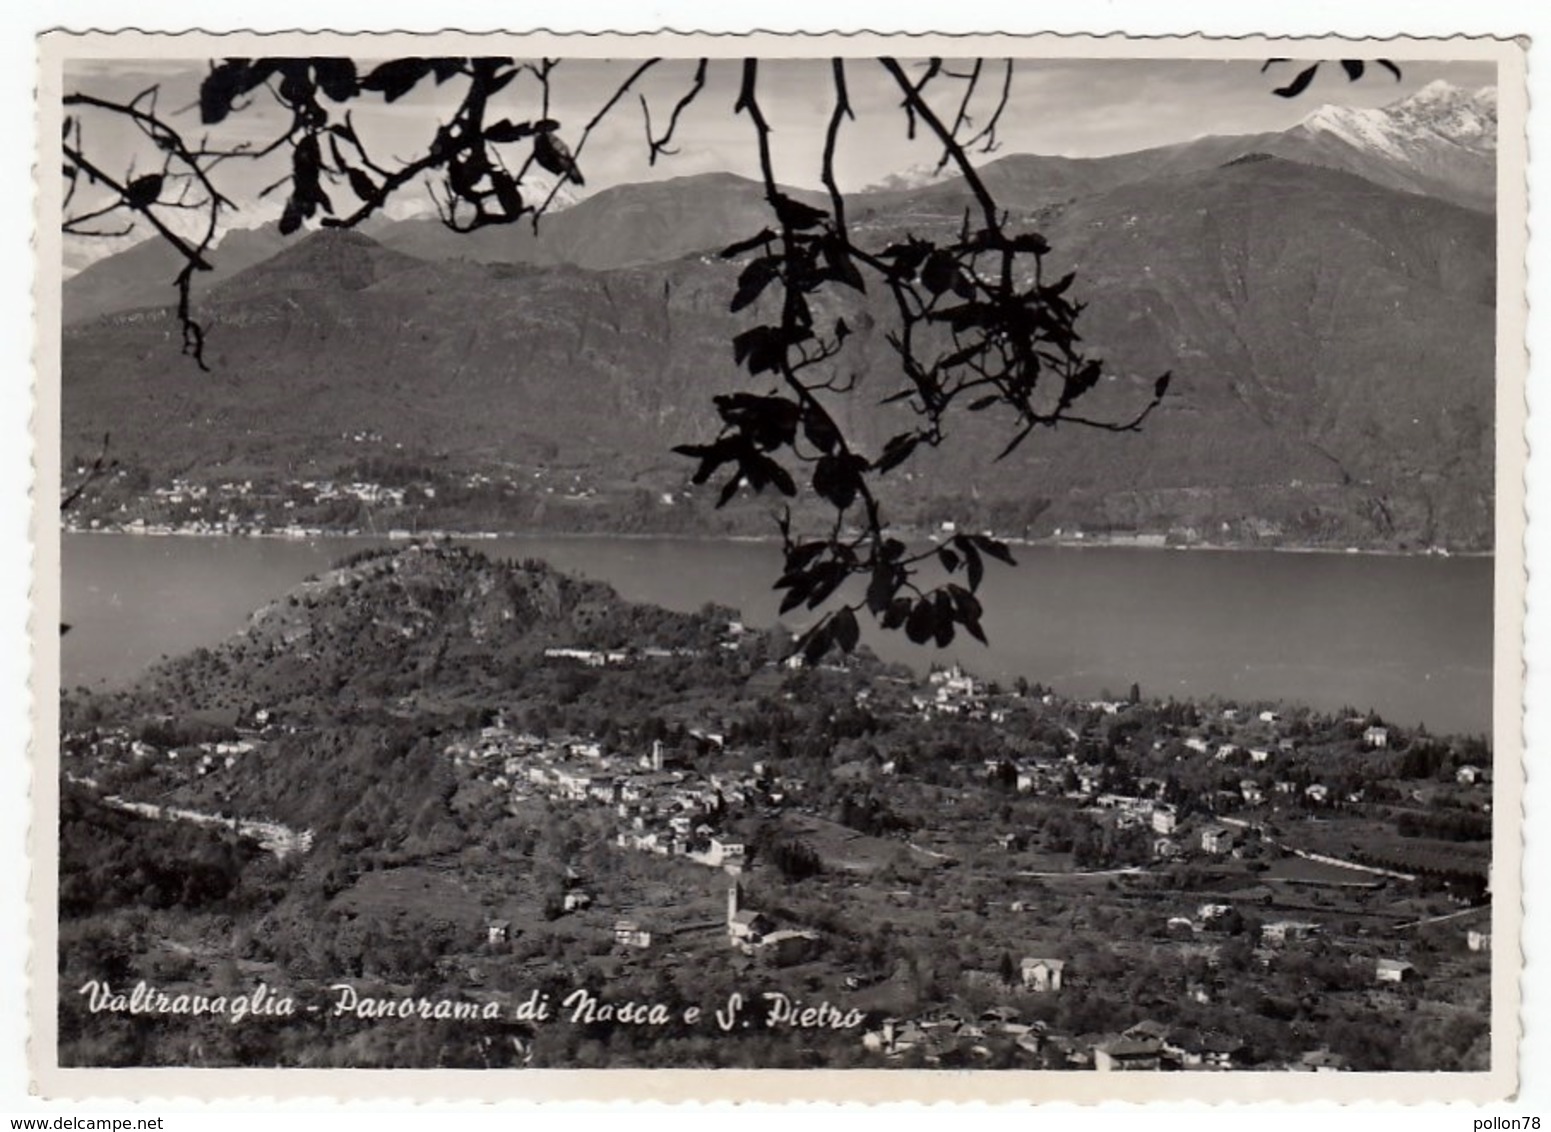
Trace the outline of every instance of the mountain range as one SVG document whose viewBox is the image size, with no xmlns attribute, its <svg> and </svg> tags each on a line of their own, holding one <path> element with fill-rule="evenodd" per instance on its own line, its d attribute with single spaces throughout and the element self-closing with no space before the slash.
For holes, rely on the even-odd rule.
<svg viewBox="0 0 1551 1132">
<path fill-rule="evenodd" d="M 1033 438 L 1005 462 L 991 462 L 1009 426 L 975 417 L 954 425 L 959 442 L 930 452 L 912 477 L 890 486 L 903 516 L 929 522 L 957 506 L 1014 533 L 1047 534 L 1053 527 L 1256 532 L 1286 542 L 1490 547 L 1492 539 L 1495 246 L 1495 95 L 1432 85 L 1382 111 L 1321 108 L 1284 133 L 1199 140 L 1133 154 L 1087 159 L 1014 155 L 986 165 L 983 180 L 1015 219 L 1038 225 L 1055 249 L 1053 268 L 1077 270 L 1086 345 L 1110 363 L 1090 409 L 1120 417 L 1146 401 L 1155 375 L 1173 369 L 1174 388 L 1142 433 L 1116 436 L 1061 429 Z M 131 249 L 84 269 L 65 285 L 64 422 L 67 455 L 111 430 L 116 455 L 160 478 L 190 466 L 328 475 L 351 459 L 340 436 L 368 431 L 406 453 L 490 468 L 565 467 L 607 489 L 681 490 L 691 469 L 668 449 L 715 433 L 710 397 L 741 385 L 728 342 L 750 319 L 727 311 L 739 268 L 713 252 L 769 222 L 760 186 L 727 173 L 607 189 L 545 220 L 538 235 L 515 227 L 463 238 L 418 217 L 286 240 L 264 229 L 227 236 L 199 302 L 213 372 L 205 375 L 177 357 L 175 327 L 165 307 L 146 302 L 162 268 L 151 245 Z M 868 451 L 899 429 L 901 411 L 876 405 L 899 382 L 881 297 L 825 297 L 856 331 L 847 349 L 857 388 L 839 409 Z M 850 214 L 860 238 L 944 231 L 962 218 L 966 187 L 956 179 L 852 196 Z"/>
</svg>

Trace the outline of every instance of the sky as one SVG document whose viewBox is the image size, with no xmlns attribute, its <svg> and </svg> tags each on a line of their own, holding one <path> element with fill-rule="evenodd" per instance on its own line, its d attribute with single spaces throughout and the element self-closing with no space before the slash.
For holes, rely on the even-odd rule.
<svg viewBox="0 0 1551 1132">
<path fill-rule="evenodd" d="M 1398 100 L 1437 78 L 1471 89 L 1496 82 L 1492 63 L 1406 61 L 1400 81 L 1377 67 L 1352 84 L 1335 64 L 1325 64 L 1314 84 L 1297 99 L 1281 99 L 1270 92 L 1302 67 L 1286 62 L 1263 74 L 1260 62 L 1180 59 L 1019 60 L 998 131 L 997 157 L 1015 153 L 1097 156 L 1174 143 L 1205 135 L 1245 134 L 1286 129 L 1326 102 L 1372 107 Z M 641 99 L 645 99 L 658 132 L 694 75 L 693 60 L 667 60 L 641 78 L 599 123 L 577 158 L 587 181 L 578 197 L 618 184 L 718 171 L 757 177 L 757 152 L 749 117 L 733 113 L 741 78 L 738 60 L 712 61 L 705 88 L 680 119 L 673 155 L 649 164 Z M 895 83 L 877 60 L 848 59 L 845 78 L 855 118 L 842 126 L 836 177 L 846 191 L 877 185 L 896 174 L 935 166 L 941 151 L 923 135 L 911 141 Z M 789 185 L 820 188 L 822 138 L 835 95 L 829 60 L 769 59 L 759 65 L 759 95 L 771 124 L 777 177 Z M 200 136 L 196 91 L 209 63 L 204 60 L 73 60 L 65 68 L 65 89 L 122 99 L 156 87 L 159 111 L 189 136 Z M 355 122 L 375 157 L 409 158 L 425 145 L 462 92 L 460 79 L 439 87 L 428 80 L 391 106 L 372 94 L 354 104 Z M 553 73 L 550 112 L 573 149 L 581 143 L 583 129 L 639 60 L 564 60 Z M 273 219 L 282 204 L 275 193 L 260 201 L 259 190 L 284 170 L 272 161 L 229 163 L 220 170 L 218 185 L 239 205 L 238 227 Z M 85 115 L 85 143 L 109 168 L 153 169 L 155 155 L 115 124 Z M 261 97 L 208 134 L 218 145 L 273 137 L 284 124 L 284 112 L 267 97 Z M 496 114 L 518 120 L 538 117 L 539 85 L 526 74 L 502 92 Z M 990 115 L 1000 91 L 1001 63 L 988 60 L 983 83 L 968 111 L 977 127 Z M 939 78 L 934 105 L 951 121 L 964 84 Z M 73 241 L 65 255 L 72 268 L 109 250 L 103 241 Z M 396 205 L 405 212 L 427 204 L 423 189 Z M 948 70 L 967 71 L 967 64 L 948 61 Z M 905 64 L 914 75 L 924 64 Z"/>
</svg>

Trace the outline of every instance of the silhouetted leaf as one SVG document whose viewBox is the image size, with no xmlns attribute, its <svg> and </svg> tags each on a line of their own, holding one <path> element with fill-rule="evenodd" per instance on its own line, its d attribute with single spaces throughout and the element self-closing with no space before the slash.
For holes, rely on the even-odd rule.
<svg viewBox="0 0 1551 1132">
<path fill-rule="evenodd" d="M 849 249 L 838 233 L 824 240 L 822 246 L 823 254 L 832 279 L 865 293 L 865 282 L 850 255 Z"/>
<path fill-rule="evenodd" d="M 346 170 L 347 180 L 353 192 L 365 202 L 376 198 L 378 190 L 376 185 L 368 175 L 358 168 L 350 167 Z"/>
<path fill-rule="evenodd" d="M 1365 63 L 1361 60 L 1341 60 L 1340 64 L 1347 74 L 1349 81 L 1355 82 L 1361 79 L 1365 71 Z"/>
<path fill-rule="evenodd" d="M 777 216 L 785 226 L 798 230 L 804 230 L 820 226 L 828 217 L 828 213 L 781 194 L 776 194 L 772 202 Z"/>
<path fill-rule="evenodd" d="M 294 195 L 286 200 L 278 225 L 278 229 L 281 235 L 290 235 L 300 228 L 303 218 L 301 209 Z"/>
<path fill-rule="evenodd" d="M 859 626 L 853 611 L 848 607 L 843 607 L 835 612 L 831 619 L 830 628 L 833 641 L 843 653 L 849 654 L 854 650 L 859 642 Z"/>
<path fill-rule="evenodd" d="M 988 304 L 975 302 L 969 302 L 929 312 L 927 316 L 928 321 L 946 322 L 957 334 L 974 327 L 982 327 L 988 325 L 996 315 L 995 309 Z"/>
<path fill-rule="evenodd" d="M 971 593 L 958 586 L 951 585 L 946 589 L 953 603 L 957 619 L 980 643 L 989 645 L 981 625 L 982 607 L 978 599 Z"/>
<path fill-rule="evenodd" d="M 731 312 L 737 312 L 755 301 L 767 286 L 779 276 L 782 261 L 780 257 L 771 255 L 758 258 L 750 262 L 740 275 L 737 289 L 730 306 Z"/>
<path fill-rule="evenodd" d="M 514 69 L 496 75 L 485 82 L 485 93 L 487 98 L 492 97 L 502 91 L 516 79 L 519 73 Z"/>
<path fill-rule="evenodd" d="M 969 586 L 971 591 L 978 591 L 984 575 L 984 565 L 979 551 L 974 544 L 972 540 L 962 535 L 956 535 L 954 543 L 964 555 Z"/>
<path fill-rule="evenodd" d="M 889 471 L 909 458 L 922 439 L 919 433 L 911 432 L 894 436 L 887 442 L 882 453 L 874 463 L 874 468 L 881 473 Z"/>
<path fill-rule="evenodd" d="M 780 604 L 778 615 L 785 615 L 804 603 L 811 591 L 813 580 L 811 576 L 805 574 L 795 579 L 786 587 L 788 591 Z"/>
<path fill-rule="evenodd" d="M 150 174 L 135 179 L 125 187 L 125 197 L 130 206 L 142 210 L 151 206 L 159 199 L 164 181 L 161 174 Z"/>
<path fill-rule="evenodd" d="M 1303 70 L 1289 83 L 1285 86 L 1274 89 L 1272 93 L 1285 98 L 1296 97 L 1309 87 L 1316 75 L 1320 65 L 1316 63 Z"/>
<path fill-rule="evenodd" d="M 1016 252 L 1041 256 L 1046 254 L 1051 250 L 1048 241 L 1039 233 L 1029 232 L 1020 234 L 1011 241 L 1011 248 Z"/>
<path fill-rule="evenodd" d="M 1041 296 L 1047 300 L 1061 296 L 1069 289 L 1076 277 L 1075 271 L 1066 274 L 1054 284 L 1041 288 Z"/>
<path fill-rule="evenodd" d="M 417 56 L 383 62 L 358 82 L 362 90 L 381 92 L 387 102 L 393 102 L 411 91 L 432 69 L 432 61 Z"/>
<path fill-rule="evenodd" d="M 794 444 L 801 411 L 796 401 L 783 397 L 738 393 L 714 396 L 713 401 L 722 419 L 729 425 L 736 428 L 758 448 L 767 451 Z"/>
<path fill-rule="evenodd" d="M 508 119 L 502 119 L 484 128 L 484 136 L 490 142 L 500 144 L 515 142 L 532 136 L 535 132 L 531 123 L 526 122 L 514 123 Z"/>
<path fill-rule="evenodd" d="M 1167 371 L 1156 380 L 1154 388 L 1155 399 L 1161 400 L 1169 387 L 1172 375 L 1171 371 Z"/>
<path fill-rule="evenodd" d="M 865 460 L 855 455 L 826 455 L 817 462 L 812 479 L 814 491 L 839 509 L 844 510 L 854 502 L 861 486 L 861 473 L 867 466 Z"/>
<path fill-rule="evenodd" d="M 1015 566 L 1016 562 L 1010 550 L 1004 543 L 985 535 L 976 534 L 969 537 L 975 546 L 982 552 L 1010 566 Z"/>
<path fill-rule="evenodd" d="M 805 664 L 816 664 L 829 650 L 832 643 L 833 626 L 831 619 L 826 619 L 811 627 L 798 641 Z"/>
<path fill-rule="evenodd" d="M 247 59 L 235 58 L 226 60 L 212 68 L 202 81 L 200 89 L 200 110 L 202 124 L 213 125 L 225 120 L 237 99 L 262 84 L 274 70 L 272 61 L 262 60 L 256 65 Z"/>
<path fill-rule="evenodd" d="M 326 58 L 314 58 L 312 62 L 313 72 L 319 89 L 333 101 L 344 102 L 354 97 L 358 92 L 356 66 L 349 58 L 330 57 Z"/>
<path fill-rule="evenodd" d="M 891 261 L 892 267 L 891 274 L 898 278 L 908 278 L 914 275 L 934 248 L 931 244 L 923 240 L 913 239 L 908 242 L 891 245 L 882 252 L 880 257 Z"/>
<path fill-rule="evenodd" d="M 956 572 L 961 564 L 960 556 L 948 546 L 938 548 L 937 555 L 945 570 L 950 573 Z"/>
<path fill-rule="evenodd" d="M 946 592 L 940 590 L 935 593 L 933 616 L 935 644 L 940 648 L 948 647 L 955 637 L 953 601 Z"/>
<path fill-rule="evenodd" d="M 767 227 L 763 229 L 756 235 L 745 240 L 739 241 L 723 249 L 720 253 L 720 257 L 729 259 L 734 258 L 756 248 L 765 246 L 776 239 L 776 233 Z"/>
<path fill-rule="evenodd" d="M 809 609 L 816 608 L 831 596 L 849 576 L 849 571 L 842 562 L 821 562 L 813 571 L 813 585 L 806 602 Z"/>
<path fill-rule="evenodd" d="M 785 352 L 785 341 L 781 328 L 773 326 L 758 326 L 737 335 L 733 340 L 735 360 L 741 364 L 745 364 L 751 374 L 778 371 L 781 367 Z"/>
<path fill-rule="evenodd" d="M 936 623 L 934 607 L 929 599 L 921 598 L 913 605 L 904 624 L 907 637 L 913 644 L 924 644 L 932 639 L 936 631 Z"/>
<path fill-rule="evenodd" d="M 827 548 L 828 543 L 821 540 L 815 540 L 798 545 L 788 552 L 785 559 L 785 568 L 787 572 L 783 577 L 783 582 L 803 570 Z M 781 586 L 782 582 L 778 581 L 777 586 Z"/>
<path fill-rule="evenodd" d="M 935 295 L 939 295 L 947 291 L 952 287 L 959 272 L 958 265 L 952 254 L 940 249 L 931 253 L 927 258 L 921 270 L 921 280 L 924 286 Z"/>
<path fill-rule="evenodd" d="M 906 624 L 914 606 L 908 597 L 896 597 L 889 604 L 887 609 L 880 618 L 880 623 L 886 630 L 894 630 Z"/>
<path fill-rule="evenodd" d="M 700 465 L 692 478 L 692 482 L 698 485 L 706 483 L 719 467 L 730 461 L 737 459 L 740 445 L 736 437 L 723 437 L 709 445 L 680 445 L 673 448 L 674 453 L 701 460 Z"/>
<path fill-rule="evenodd" d="M 737 493 L 743 485 L 744 478 L 741 472 L 729 478 L 723 485 L 716 504 L 718 508 L 725 506 Z"/>
<path fill-rule="evenodd" d="M 810 443 L 821 452 L 827 454 L 833 453 L 841 438 L 840 431 L 826 412 L 819 406 L 809 404 L 804 406 L 802 413 L 802 423 L 804 434 Z"/>
<path fill-rule="evenodd" d="M 503 169 L 495 168 L 489 174 L 493 189 L 504 213 L 510 219 L 516 219 L 524 210 L 524 202 L 520 191 L 514 178 Z"/>
<path fill-rule="evenodd" d="M 795 482 L 788 471 L 772 458 L 757 452 L 747 452 L 739 456 L 741 473 L 743 478 L 754 491 L 758 492 L 767 486 L 773 486 L 784 495 L 791 496 L 796 494 Z"/>
<path fill-rule="evenodd" d="M 1402 80 L 1402 71 L 1393 61 L 1386 59 L 1376 59 L 1375 63 L 1390 72 L 1397 81 Z"/>
</svg>

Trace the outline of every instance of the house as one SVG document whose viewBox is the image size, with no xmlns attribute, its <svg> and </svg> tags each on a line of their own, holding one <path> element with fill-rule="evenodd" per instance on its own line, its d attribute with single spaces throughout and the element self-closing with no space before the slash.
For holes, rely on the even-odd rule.
<svg viewBox="0 0 1551 1132">
<path fill-rule="evenodd" d="M 510 929 L 510 921 L 503 919 L 491 921 L 487 926 L 487 943 L 491 945 L 503 945 L 509 941 Z"/>
<path fill-rule="evenodd" d="M 1321 804 L 1327 803 L 1329 796 L 1329 788 L 1322 784 L 1316 783 L 1308 786 L 1305 790 L 1305 797 L 1311 802 Z"/>
<path fill-rule="evenodd" d="M 1250 761 L 1255 764 L 1264 764 L 1268 762 L 1271 756 L 1269 749 L 1263 748 L 1249 748 Z"/>
<path fill-rule="evenodd" d="M 1243 779 L 1240 783 L 1240 792 L 1245 803 L 1252 806 L 1259 805 L 1264 801 L 1264 796 L 1259 784 L 1254 779 Z"/>
<path fill-rule="evenodd" d="M 591 906 L 592 899 L 588 893 L 580 891 L 572 891 L 565 894 L 563 898 L 563 905 L 564 911 L 569 912 L 584 910 Z"/>
<path fill-rule="evenodd" d="M 650 931 L 642 930 L 636 921 L 625 919 L 616 921 L 613 931 L 616 945 L 639 949 L 645 949 L 651 946 L 652 939 Z"/>
<path fill-rule="evenodd" d="M 1163 1039 L 1163 1052 L 1173 1062 L 1184 1068 L 1192 1068 L 1225 1070 L 1234 1068 L 1236 1060 L 1243 1055 L 1244 1043 L 1238 1039 L 1219 1033 L 1203 1033 L 1191 1030 L 1176 1030 Z"/>
<path fill-rule="evenodd" d="M 1267 922 L 1262 926 L 1261 933 L 1262 941 L 1266 943 L 1283 944 L 1302 941 L 1308 939 L 1319 931 L 1319 925 L 1313 922 L 1285 920 Z"/>
<path fill-rule="evenodd" d="M 1153 857 L 1162 860 L 1171 859 L 1181 856 L 1183 852 L 1183 848 L 1179 842 L 1173 838 L 1167 836 L 1155 837 L 1152 844 Z"/>
<path fill-rule="evenodd" d="M 1419 974 L 1409 961 L 1382 958 L 1377 961 L 1376 968 L 1376 980 L 1382 982 L 1405 983 L 1419 978 Z"/>
<path fill-rule="evenodd" d="M 1376 725 L 1367 727 L 1362 735 L 1362 740 L 1365 746 L 1374 749 L 1380 749 L 1387 748 L 1389 743 L 1389 730 L 1385 727 Z"/>
<path fill-rule="evenodd" d="M 1177 827 L 1178 821 L 1176 812 L 1171 809 L 1160 807 L 1153 810 L 1151 817 L 1151 824 L 1154 832 L 1161 835 L 1167 835 L 1173 833 Z"/>
<path fill-rule="evenodd" d="M 1272 710 L 1264 710 L 1259 713 L 1258 718 L 1260 722 L 1268 724 L 1275 724 L 1280 723 L 1282 718 L 1280 714 Z"/>
<path fill-rule="evenodd" d="M 746 844 L 741 841 L 736 841 L 719 836 L 711 836 L 710 841 L 710 855 L 713 864 L 720 865 L 736 864 L 741 866 L 746 858 Z"/>
<path fill-rule="evenodd" d="M 1036 957 L 1025 957 L 1020 964 L 1022 982 L 1025 989 L 1040 993 L 1061 991 L 1064 966 L 1064 961 L 1059 959 Z"/>
<path fill-rule="evenodd" d="M 1466 939 L 1468 950 L 1476 952 L 1491 950 L 1491 932 L 1473 929 L 1467 932 Z"/>
<path fill-rule="evenodd" d="M 1209 749 L 1209 744 L 1205 738 L 1197 736 L 1190 736 L 1183 741 L 1186 748 L 1197 753 L 1206 753 Z"/>
<path fill-rule="evenodd" d="M 1208 826 L 1201 831 L 1200 845 L 1203 850 L 1207 852 L 1220 855 L 1231 852 L 1238 843 L 1240 834 L 1236 831 L 1222 826 Z"/>
<path fill-rule="evenodd" d="M 818 946 L 819 934 L 808 929 L 778 929 L 763 935 L 759 941 L 757 951 L 759 958 L 765 962 L 777 966 L 785 966 L 806 961 L 814 955 Z"/>
<path fill-rule="evenodd" d="M 728 897 L 726 927 L 729 942 L 748 951 L 756 946 L 765 935 L 775 930 L 776 924 L 771 918 L 757 911 L 741 907 L 741 886 L 735 883 L 728 888 Z"/>
<path fill-rule="evenodd" d="M 1472 765 L 1465 765 L 1458 768 L 1456 775 L 1457 782 L 1464 785 L 1473 785 L 1487 781 L 1487 774 L 1482 768 Z"/>
<path fill-rule="evenodd" d="M 1127 1071 L 1158 1071 L 1162 1066 L 1162 1042 L 1156 1038 L 1132 1038 L 1120 1037 L 1093 1046 L 1093 1061 L 1095 1070 L 1104 1072 Z"/>
</svg>

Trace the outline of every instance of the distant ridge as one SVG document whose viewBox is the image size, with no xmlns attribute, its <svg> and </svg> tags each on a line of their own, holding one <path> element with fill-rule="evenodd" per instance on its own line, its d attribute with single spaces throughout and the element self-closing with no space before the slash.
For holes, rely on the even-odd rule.
<svg viewBox="0 0 1551 1132">
<path fill-rule="evenodd" d="M 1079 270 L 1086 343 L 1109 362 L 1113 377 L 1094 392 L 1093 413 L 1118 417 L 1145 400 L 1157 373 L 1175 371 L 1171 396 L 1142 433 L 1113 437 L 1063 430 L 1038 435 L 1002 465 L 981 458 L 1005 441 L 1005 428 L 977 417 L 953 422 L 955 435 L 970 441 L 929 453 L 913 479 L 895 485 L 901 515 L 933 515 L 957 495 L 1006 532 L 1040 534 L 1057 526 L 1203 530 L 1251 522 L 1289 542 L 1491 547 L 1494 229 L 1490 216 L 1425 196 L 1395 191 L 1350 173 L 1270 157 L 1157 176 L 1053 207 L 1040 223 L 1055 249 L 1052 271 Z M 673 445 L 714 432 L 710 396 L 739 385 L 728 342 L 745 321 L 726 309 L 738 267 L 707 255 L 611 270 L 416 260 L 357 233 L 318 234 L 215 288 L 206 305 L 214 374 L 179 365 L 163 317 L 108 317 L 68 330 L 64 344 L 65 452 L 88 452 L 111 429 L 117 456 L 163 478 L 176 468 L 223 465 L 327 477 L 359 457 L 340 437 L 368 431 L 394 446 L 489 470 L 559 466 L 647 499 L 684 490 L 690 469 L 667 453 Z M 884 339 L 882 296 L 833 299 L 856 331 L 847 351 L 859 389 L 840 409 L 866 451 L 875 451 L 902 423 L 876 402 L 899 386 L 898 361 Z M 542 526 L 553 511 L 539 496 L 509 514 L 511 527 Z M 857 222 L 900 231 L 932 221 L 881 213 Z M 651 523 L 653 511 L 626 493 L 632 523 Z"/>
</svg>

